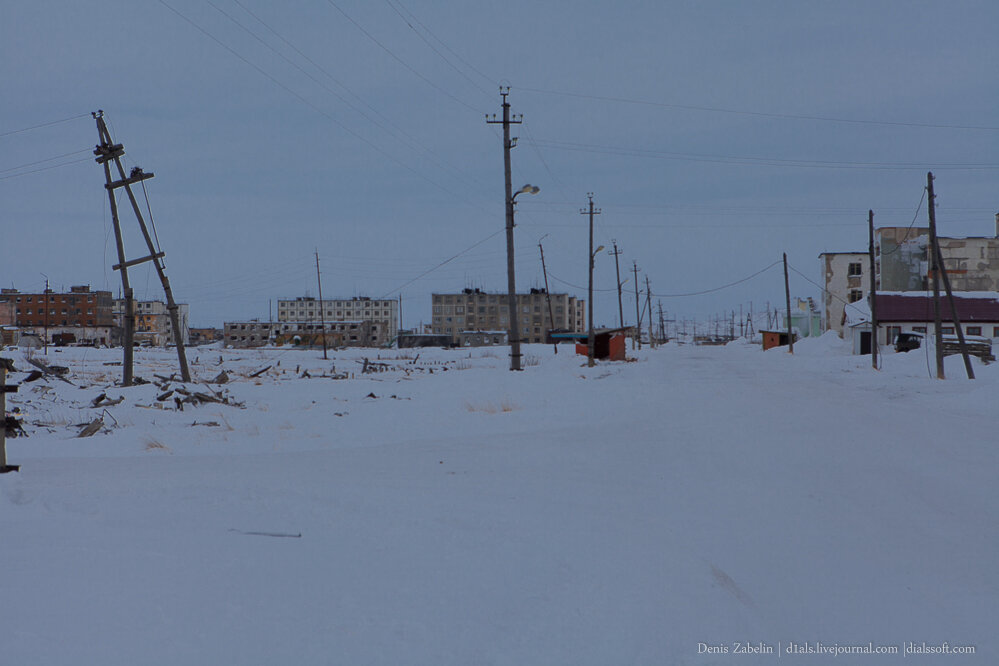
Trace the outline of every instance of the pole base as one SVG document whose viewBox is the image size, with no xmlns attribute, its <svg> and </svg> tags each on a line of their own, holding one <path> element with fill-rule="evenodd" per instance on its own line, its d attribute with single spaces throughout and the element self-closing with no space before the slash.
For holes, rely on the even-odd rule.
<svg viewBox="0 0 999 666">
<path fill-rule="evenodd" d="M 5 465 L 0 467 L 0 474 L 5 473 L 11 472 L 15 472 L 19 471 L 20 467 L 19 465 Z"/>
</svg>

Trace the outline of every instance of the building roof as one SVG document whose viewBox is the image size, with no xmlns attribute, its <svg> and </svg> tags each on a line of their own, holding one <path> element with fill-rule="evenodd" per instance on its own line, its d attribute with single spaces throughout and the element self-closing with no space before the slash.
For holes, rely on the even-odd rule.
<svg viewBox="0 0 999 666">
<path fill-rule="evenodd" d="M 588 331 L 578 332 L 556 332 L 552 331 L 550 337 L 554 339 L 588 339 Z M 594 336 L 603 335 L 612 335 L 617 333 L 621 333 L 633 330 L 633 327 L 623 327 L 619 328 L 594 328 Z"/>
<path fill-rule="evenodd" d="M 878 293 L 876 303 L 878 323 L 917 321 L 929 322 L 934 320 L 933 301 L 932 297 L 921 292 L 917 293 Z M 999 322 L 999 293 L 981 292 L 973 292 L 976 296 L 970 296 L 955 292 L 954 299 L 958 317 L 962 323 L 979 322 Z M 941 294 L 940 312 L 942 321 L 952 323 L 953 319 L 950 306 L 945 295 Z"/>
</svg>

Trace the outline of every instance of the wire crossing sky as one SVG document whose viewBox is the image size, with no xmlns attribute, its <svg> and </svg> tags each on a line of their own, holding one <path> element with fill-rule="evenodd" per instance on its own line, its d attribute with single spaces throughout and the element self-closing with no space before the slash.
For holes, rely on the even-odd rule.
<svg viewBox="0 0 999 666">
<path fill-rule="evenodd" d="M 446 2 L 331 0 L 315 3 L 272 3 L 261 0 L 168 0 L 90 5 L 57 0 L 51 3 L 9 3 L 0 22 L 4 103 L 0 108 L 0 285 L 26 290 L 82 284 L 119 290 L 103 173 L 91 154 L 98 135 L 90 112 L 101 108 L 127 163 L 157 175 L 144 183 L 176 298 L 190 304 L 192 326 L 267 316 L 274 299 L 316 294 L 313 253 L 317 248 L 323 267 L 324 297 L 401 296 L 406 327 L 430 320 L 430 294 L 470 288 L 506 290 L 502 136 L 484 117 L 501 112 L 500 86 L 510 86 L 511 112 L 524 115 L 512 154 L 514 187 L 537 185 L 540 193 L 517 201 L 515 238 L 518 289 L 544 286 L 537 245 L 542 236 L 552 287 L 586 298 L 588 224 L 577 215 L 591 191 L 602 214 L 595 221 L 594 244 L 619 247 L 622 271 L 637 262 L 640 284 L 675 317 L 707 316 L 784 298 L 782 275 L 767 269 L 785 253 L 801 273 L 792 275 L 792 297 L 819 297 L 820 252 L 866 250 L 868 208 L 879 226 L 924 226 L 926 209 L 919 203 L 927 171 L 934 171 L 941 236 L 983 236 L 996 234 L 999 127 L 995 121 L 998 6 L 993 3 L 745 2 L 658 3 Z M 601 252 L 594 267 L 595 324 L 617 324 L 615 257 Z M 158 282 L 138 267 L 133 278 L 138 298 L 161 299 Z M 126 251 L 142 242 L 126 233 Z"/>
</svg>

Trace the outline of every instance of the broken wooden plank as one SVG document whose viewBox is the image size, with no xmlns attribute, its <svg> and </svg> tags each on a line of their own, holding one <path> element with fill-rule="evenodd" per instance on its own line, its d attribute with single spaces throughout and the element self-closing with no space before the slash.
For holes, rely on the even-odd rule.
<svg viewBox="0 0 999 666">
<path fill-rule="evenodd" d="M 99 432 L 104 425 L 103 418 L 98 418 L 84 426 L 77 436 L 78 438 L 89 437 Z"/>
</svg>

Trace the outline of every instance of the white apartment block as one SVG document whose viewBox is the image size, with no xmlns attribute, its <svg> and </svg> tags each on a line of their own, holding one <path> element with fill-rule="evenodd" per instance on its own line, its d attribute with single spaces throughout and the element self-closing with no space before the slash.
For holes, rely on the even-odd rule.
<svg viewBox="0 0 999 666">
<path fill-rule="evenodd" d="M 223 335 L 225 347 L 248 348 L 270 345 L 282 345 L 289 344 L 297 346 L 317 347 L 324 344 L 331 348 L 350 347 L 371 347 L 378 346 L 378 341 L 386 338 L 386 334 L 381 324 L 365 321 L 344 321 L 319 323 L 301 322 L 263 322 L 259 320 L 224 322 Z"/>
<path fill-rule="evenodd" d="M 348 299 L 323 299 L 322 305 L 318 299 L 310 297 L 297 297 L 293 299 L 278 299 L 278 322 L 371 322 L 378 331 L 378 339 L 369 346 L 388 346 L 397 335 L 399 328 L 399 302 L 391 299 L 373 299 L 366 297 L 355 297 Z"/>
<path fill-rule="evenodd" d="M 823 296 L 824 309 L 822 330 L 834 330 L 843 338 L 846 308 L 851 304 L 860 301 L 866 303 L 870 284 L 869 253 L 851 252 L 820 253 L 822 264 L 825 289 Z"/>
<path fill-rule="evenodd" d="M 509 301 L 507 293 L 488 293 L 478 289 L 466 289 L 459 293 L 441 294 L 432 294 L 432 333 L 451 336 L 454 344 L 460 344 L 463 333 L 478 331 L 507 331 L 509 327 Z M 585 330 L 585 301 L 566 294 L 549 294 L 543 289 L 532 289 L 528 294 L 517 294 L 518 311 L 521 341 L 527 343 L 544 343 L 549 329 L 576 332 Z M 552 310 L 549 314 L 549 296 Z"/>
</svg>

